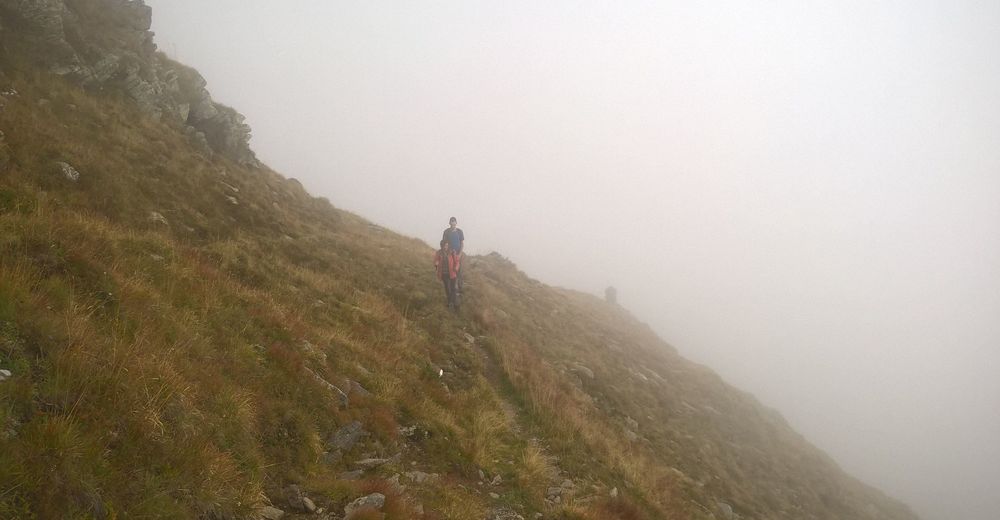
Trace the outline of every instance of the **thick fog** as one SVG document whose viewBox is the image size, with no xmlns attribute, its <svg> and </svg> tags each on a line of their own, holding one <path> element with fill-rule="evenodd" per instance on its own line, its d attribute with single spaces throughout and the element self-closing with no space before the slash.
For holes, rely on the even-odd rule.
<svg viewBox="0 0 1000 520">
<path fill-rule="evenodd" d="M 782 1 L 750 3 L 535 1 L 338 2 L 334 1 L 150 0 L 160 49 L 203 72 L 216 99 L 244 112 L 254 130 L 254 148 L 266 163 L 341 207 L 433 245 L 454 214 L 474 254 L 498 250 L 540 281 L 600 294 L 607 285 L 617 286 L 621 302 L 682 352 L 783 413 L 796 428 L 853 474 L 909 504 L 928 520 L 991 520 L 1000 516 L 1000 128 L 1000 4 L 993 2 Z"/>
</svg>

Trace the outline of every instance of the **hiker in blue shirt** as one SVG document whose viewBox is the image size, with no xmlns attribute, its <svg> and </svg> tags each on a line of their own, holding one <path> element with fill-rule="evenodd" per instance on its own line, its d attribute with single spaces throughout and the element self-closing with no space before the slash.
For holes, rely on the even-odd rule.
<svg viewBox="0 0 1000 520">
<path fill-rule="evenodd" d="M 449 242 L 451 253 L 458 255 L 460 261 L 464 256 L 464 235 L 463 230 L 457 227 L 457 221 L 456 217 L 451 217 L 449 221 L 449 227 L 444 230 L 442 240 Z M 459 269 L 456 282 L 456 288 L 459 295 L 462 293 L 463 283 L 462 269 Z"/>
</svg>

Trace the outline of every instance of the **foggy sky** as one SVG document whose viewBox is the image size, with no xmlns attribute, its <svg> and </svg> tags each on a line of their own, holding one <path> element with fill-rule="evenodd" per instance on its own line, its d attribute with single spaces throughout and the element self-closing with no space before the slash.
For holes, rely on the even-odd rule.
<svg viewBox="0 0 1000 520">
<path fill-rule="evenodd" d="M 450 215 L 457 215 L 471 252 L 498 250 L 540 281 L 601 294 L 606 284 L 618 287 L 620 301 L 681 351 L 782 412 L 792 425 L 851 473 L 909 504 L 928 520 L 993 520 L 1000 512 L 1000 185 L 1000 3 L 984 2 L 864 1 L 747 3 L 535 1 L 341 2 L 337 1 L 150 0 L 160 49 L 201 71 L 216 99 L 243 111 L 254 131 L 253 147 L 268 165 L 303 182 L 312 193 L 393 229 L 435 244 Z"/>
</svg>

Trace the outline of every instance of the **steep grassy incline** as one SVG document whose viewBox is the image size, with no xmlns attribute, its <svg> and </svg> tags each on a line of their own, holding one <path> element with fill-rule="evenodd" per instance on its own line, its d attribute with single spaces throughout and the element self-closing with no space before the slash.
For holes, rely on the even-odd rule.
<svg viewBox="0 0 1000 520">
<path fill-rule="evenodd" d="M 688 363 L 622 310 L 585 295 L 550 288 L 527 278 L 498 254 L 469 259 L 466 306 L 458 317 L 445 310 L 426 244 L 387 231 L 308 195 L 299 184 L 267 169 L 243 166 L 195 146 L 178 126 L 152 120 L 113 92 L 93 96 L 29 66 L 6 63 L 0 125 L 0 367 L 12 374 L 0 382 L 0 518 L 255 518 L 275 514 L 266 504 L 309 517 L 341 518 L 350 501 L 376 492 L 386 496 L 383 506 L 351 512 L 349 518 L 409 519 L 558 518 L 572 519 L 733 518 L 914 519 L 907 509 L 852 479 L 788 428 L 781 418 L 702 367 Z M 305 496 L 320 510 L 311 514 Z"/>
</svg>

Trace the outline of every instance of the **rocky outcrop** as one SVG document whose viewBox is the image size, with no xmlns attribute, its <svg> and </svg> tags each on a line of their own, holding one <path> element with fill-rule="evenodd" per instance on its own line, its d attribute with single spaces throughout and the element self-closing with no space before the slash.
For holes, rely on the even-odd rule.
<svg viewBox="0 0 1000 520">
<path fill-rule="evenodd" d="M 134 102 L 139 109 L 152 117 L 172 121 L 182 125 L 190 138 L 208 152 L 219 153 L 243 164 L 258 165 L 249 143 L 251 132 L 243 115 L 231 108 L 215 102 L 206 88 L 206 81 L 198 72 L 175 62 L 158 52 L 151 33 L 152 9 L 141 0 L 0 0 L 0 32 L 5 50 L 37 64 L 86 88 L 95 89 L 118 89 Z"/>
</svg>

